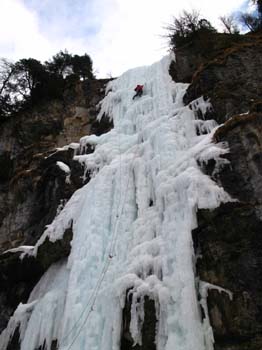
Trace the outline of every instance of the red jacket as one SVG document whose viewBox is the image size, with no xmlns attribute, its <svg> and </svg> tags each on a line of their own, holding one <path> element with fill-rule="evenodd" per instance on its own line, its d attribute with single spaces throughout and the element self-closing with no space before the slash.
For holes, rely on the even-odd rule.
<svg viewBox="0 0 262 350">
<path fill-rule="evenodd" d="M 135 89 L 133 90 L 137 92 L 139 91 L 142 91 L 143 89 L 143 85 L 137 85 Z"/>
</svg>

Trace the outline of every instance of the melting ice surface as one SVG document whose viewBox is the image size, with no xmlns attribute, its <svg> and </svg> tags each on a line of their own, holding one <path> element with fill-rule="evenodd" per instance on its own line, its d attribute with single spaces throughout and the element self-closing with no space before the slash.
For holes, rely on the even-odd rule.
<svg viewBox="0 0 262 350">
<path fill-rule="evenodd" d="M 71 253 L 68 260 L 52 265 L 33 290 L 27 304 L 20 304 L 0 338 L 1 349 L 5 349 L 9 338 L 20 324 L 21 350 L 34 350 L 44 343 L 49 350 L 53 340 L 57 338 L 59 350 L 119 350 L 123 307 L 127 291 L 132 290 L 132 299 L 130 331 L 135 342 L 141 344 L 141 326 L 143 319 L 143 297 L 147 296 L 155 301 L 158 322 L 156 328 L 156 344 L 158 350 L 204 350 L 212 348 L 212 331 L 202 324 L 197 297 L 197 289 L 194 272 L 194 256 L 191 238 L 191 230 L 196 227 L 196 212 L 198 208 L 215 208 L 222 202 L 230 200 L 229 196 L 199 169 L 198 164 L 212 158 L 222 161 L 219 156 L 227 151 L 223 145 L 213 144 L 211 140 L 215 122 L 196 120 L 194 109 L 196 105 L 205 111 L 209 104 L 202 99 L 193 103 L 190 108 L 183 105 L 182 98 L 188 85 L 173 82 L 168 73 L 171 57 L 164 57 L 161 61 L 149 66 L 129 70 L 119 78 L 109 83 L 106 96 L 101 105 L 100 119 L 104 114 L 114 119 L 114 129 L 99 137 L 93 135 L 82 138 L 80 142 L 82 155 L 76 157 L 92 175 L 91 181 L 76 192 L 45 232 L 35 247 L 35 253 L 47 235 L 53 241 L 62 238 L 64 230 L 73 223 L 73 236 Z M 143 97 L 132 100 L 136 84 L 145 84 Z M 85 145 L 94 146 L 94 153 L 85 155 Z"/>
</svg>

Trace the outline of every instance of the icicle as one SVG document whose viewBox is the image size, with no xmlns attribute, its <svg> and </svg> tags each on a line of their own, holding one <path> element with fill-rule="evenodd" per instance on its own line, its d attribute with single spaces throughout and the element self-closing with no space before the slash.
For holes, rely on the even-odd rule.
<svg viewBox="0 0 262 350">
<path fill-rule="evenodd" d="M 234 299 L 233 298 L 233 294 L 230 291 L 219 286 L 202 281 L 199 281 L 199 291 L 201 299 L 200 301 L 200 305 L 202 306 L 204 313 L 203 328 L 205 340 L 206 348 L 206 350 L 213 350 L 214 348 L 213 343 L 214 345 L 214 340 L 213 331 L 210 322 L 208 310 L 207 300 L 208 294 L 208 290 L 213 289 L 219 291 L 219 293 L 223 292 L 227 294 L 230 300 Z"/>
</svg>

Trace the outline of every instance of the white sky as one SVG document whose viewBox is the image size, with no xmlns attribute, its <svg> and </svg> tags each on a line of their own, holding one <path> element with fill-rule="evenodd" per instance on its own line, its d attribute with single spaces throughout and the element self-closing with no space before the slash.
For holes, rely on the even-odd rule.
<svg viewBox="0 0 262 350">
<path fill-rule="evenodd" d="M 117 76 L 127 69 L 141 65 L 152 63 L 162 57 L 168 50 L 166 41 L 162 36 L 164 32 L 163 27 L 172 21 L 172 17 L 180 14 L 183 9 L 200 11 L 201 16 L 211 21 L 213 25 L 218 26 L 218 17 L 239 10 L 248 0 L 222 0 L 218 1 L 204 0 L 86 0 L 0 0 L 0 57 L 5 57 L 11 59 L 16 59 L 32 57 L 42 60 L 46 60 L 59 51 L 66 49 L 71 53 L 82 54 L 86 52 L 91 56 L 98 77 L 105 77 L 109 75 Z"/>
</svg>

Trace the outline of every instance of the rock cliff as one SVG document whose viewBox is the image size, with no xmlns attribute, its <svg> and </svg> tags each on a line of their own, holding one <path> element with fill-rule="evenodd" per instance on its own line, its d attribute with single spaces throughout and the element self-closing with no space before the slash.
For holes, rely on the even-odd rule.
<svg viewBox="0 0 262 350">
<path fill-rule="evenodd" d="M 233 37 L 231 44 L 209 59 L 198 54 L 198 65 L 189 77 L 184 75 L 187 70 L 180 72 L 182 80 L 191 79 L 191 83 L 184 97 L 185 105 L 202 96 L 211 102 L 211 107 L 202 118 L 207 119 L 215 119 L 218 124 L 224 123 L 216 132 L 214 136 L 214 142 L 223 142 L 228 145 L 229 153 L 224 156 L 228 161 L 223 167 L 218 168 L 213 160 L 203 165 L 203 170 L 219 183 L 237 202 L 222 205 L 214 210 L 198 210 L 198 227 L 193 233 L 195 248 L 200 257 L 197 262 L 197 273 L 201 280 L 230 290 L 234 295 L 231 301 L 227 294 L 211 288 L 208 293 L 208 305 L 210 321 L 213 329 L 215 341 L 215 350 L 257 350 L 262 348 L 262 320 L 261 316 L 262 304 L 262 259 L 261 233 L 262 229 L 262 127 L 262 111 L 261 107 L 262 93 L 262 63 L 261 59 L 262 47 L 262 34 L 252 35 L 244 36 L 236 42 Z M 193 45 L 180 50 L 177 61 L 182 56 L 186 65 L 196 53 Z M 201 110 L 196 113 L 201 117 Z M 173 66 L 173 75 L 175 71 Z"/>
<path fill-rule="evenodd" d="M 73 160 L 74 154 L 78 152 L 76 143 L 83 136 L 89 134 L 100 134 L 109 130 L 112 126 L 109 120 L 103 118 L 99 124 L 96 120 L 97 105 L 105 93 L 105 87 L 108 80 L 94 80 L 76 83 L 69 92 L 65 92 L 63 101 L 53 101 L 22 113 L 14 118 L 2 122 L 0 133 L 0 252 L 25 245 L 34 245 L 43 232 L 46 226 L 51 223 L 54 218 L 74 192 L 84 184 L 82 177 L 83 170 L 79 162 Z M 43 273 L 52 263 L 69 254 L 72 233 L 69 229 L 64 239 L 53 244 L 47 240 L 39 251 L 37 261 L 33 258 L 19 259 L 20 253 L 5 253 L 0 256 L 0 331 L 4 328 L 11 314 L 20 302 L 26 301 L 31 290 Z"/>
<path fill-rule="evenodd" d="M 185 104 L 191 104 L 201 96 L 210 101 L 210 109 L 204 114 L 196 108 L 197 117 L 216 120 L 218 124 L 225 123 L 214 133 L 214 142 L 222 142 L 228 145 L 229 152 L 224 157 L 228 161 L 219 167 L 214 160 L 202 165 L 203 172 L 209 175 L 230 194 L 236 201 L 225 204 L 214 210 L 198 210 L 198 227 L 192 233 L 197 256 L 196 271 L 199 280 L 210 283 L 208 294 L 208 316 L 203 309 L 203 317 L 209 317 L 213 330 L 216 350 L 260 350 L 262 346 L 262 245 L 261 241 L 262 223 L 262 47 L 262 35 L 231 36 L 222 34 L 213 34 L 207 38 L 197 38 L 195 42 L 177 50 L 176 61 L 170 66 L 170 73 L 175 81 L 190 82 L 189 87 L 184 97 Z M 41 235 L 46 225 L 50 223 L 75 190 L 83 185 L 81 165 L 72 159 L 77 150 L 72 143 L 78 141 L 81 136 L 92 133 L 100 134 L 111 129 L 111 122 L 104 118 L 99 124 L 95 119 L 97 104 L 104 94 L 106 79 L 77 84 L 66 96 L 63 103 L 53 102 L 2 123 L 0 133 L 0 252 L 22 245 L 33 245 Z M 69 254 L 72 231 L 68 229 L 63 240 L 53 243 L 45 241 L 36 258 L 19 259 L 19 254 L 7 253 L 0 255 L 0 330 L 4 328 L 17 304 L 26 300 L 32 288 L 43 273 L 51 264 Z M 155 348 L 154 337 L 150 323 L 156 323 L 154 306 L 145 300 L 145 323 L 143 331 L 144 346 L 136 345 L 135 349 Z M 122 349 L 128 349 L 133 346 L 129 332 L 130 306 L 127 301 L 123 314 Z M 232 301 L 227 293 L 218 291 L 212 285 L 224 288 L 233 294 Z M 70 168 L 70 175 L 65 169 L 61 163 Z M 15 336 L 11 345 L 15 349 Z M 62 149 L 65 144 L 72 145 Z"/>
</svg>

